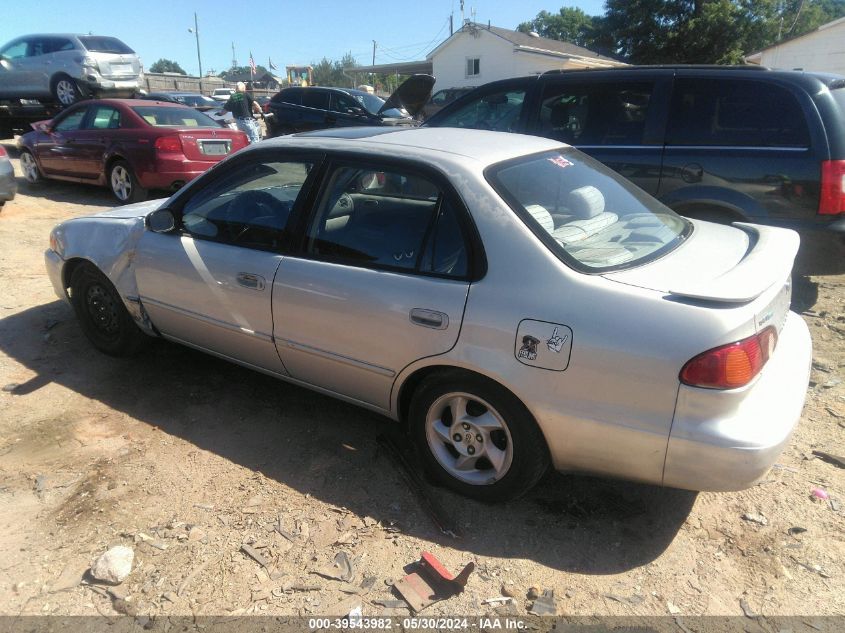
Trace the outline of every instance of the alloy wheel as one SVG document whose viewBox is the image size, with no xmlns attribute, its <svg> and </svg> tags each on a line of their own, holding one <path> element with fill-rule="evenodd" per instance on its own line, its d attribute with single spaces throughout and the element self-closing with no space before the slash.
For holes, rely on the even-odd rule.
<svg viewBox="0 0 845 633">
<path fill-rule="evenodd" d="M 131 177 L 127 169 L 121 165 L 117 165 L 112 169 L 110 181 L 112 190 L 118 199 L 125 201 L 131 197 L 132 193 L 132 182 Z"/>
<path fill-rule="evenodd" d="M 513 447 L 511 435 L 504 418 L 489 403 L 469 393 L 454 392 L 445 394 L 436 400 L 428 410 L 425 423 L 425 433 L 429 449 L 436 460 L 452 477 L 472 485 L 490 485 L 505 477 L 513 461 Z"/>
<path fill-rule="evenodd" d="M 23 174 L 28 183 L 34 183 L 38 181 L 39 177 L 38 167 L 34 158 L 28 151 L 23 151 L 20 156 L 20 163 Z"/>
<path fill-rule="evenodd" d="M 75 85 L 70 79 L 60 79 L 56 85 L 56 95 L 60 103 L 65 106 L 73 105 L 77 98 L 77 90 Z"/>
</svg>

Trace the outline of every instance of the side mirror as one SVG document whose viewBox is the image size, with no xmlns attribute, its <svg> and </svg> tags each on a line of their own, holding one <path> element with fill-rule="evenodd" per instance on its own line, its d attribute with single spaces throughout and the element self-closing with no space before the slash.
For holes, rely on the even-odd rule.
<svg viewBox="0 0 845 633">
<path fill-rule="evenodd" d="M 176 227 L 176 219 L 172 211 L 166 208 L 161 208 L 147 215 L 145 219 L 145 224 L 147 228 L 153 232 L 160 233 L 167 233 L 173 231 Z"/>
<path fill-rule="evenodd" d="M 51 134 L 53 130 L 52 125 L 48 121 L 44 121 L 33 124 L 33 128 L 38 131 L 47 134 Z"/>
</svg>

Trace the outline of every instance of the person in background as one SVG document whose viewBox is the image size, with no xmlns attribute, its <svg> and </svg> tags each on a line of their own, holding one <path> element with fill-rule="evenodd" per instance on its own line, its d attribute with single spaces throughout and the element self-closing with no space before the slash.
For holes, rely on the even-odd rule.
<svg viewBox="0 0 845 633">
<path fill-rule="evenodd" d="M 247 134 L 250 143 L 257 143 L 260 139 L 260 129 L 258 124 L 252 115 L 254 113 L 261 114 L 260 106 L 254 101 L 250 95 L 246 93 L 246 86 L 244 82 L 238 82 L 236 92 L 232 94 L 224 106 L 224 109 L 232 113 L 235 119 L 238 129 Z"/>
</svg>

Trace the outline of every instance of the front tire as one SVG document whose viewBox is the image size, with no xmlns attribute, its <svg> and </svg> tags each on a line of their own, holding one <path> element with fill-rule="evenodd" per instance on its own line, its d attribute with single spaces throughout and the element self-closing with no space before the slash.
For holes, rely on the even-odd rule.
<svg viewBox="0 0 845 633">
<path fill-rule="evenodd" d="M 55 101 L 65 108 L 81 100 L 83 95 L 76 81 L 68 75 L 60 75 L 53 80 L 51 88 L 52 95 Z"/>
<path fill-rule="evenodd" d="M 409 417 L 411 435 L 426 469 L 435 481 L 465 496 L 488 502 L 506 501 L 523 495 L 535 485 L 547 470 L 549 465 L 548 451 L 543 435 L 528 411 L 516 397 L 489 379 L 462 372 L 448 373 L 428 377 L 419 387 L 412 398 Z"/>
<path fill-rule="evenodd" d="M 126 161 L 118 160 L 111 165 L 108 172 L 108 182 L 111 190 L 115 197 L 122 203 L 126 204 L 143 201 L 147 198 L 147 190 L 142 187 L 138 181 L 132 169 Z"/>
<path fill-rule="evenodd" d="M 70 277 L 71 303 L 84 334 L 99 351 L 111 356 L 130 356 L 136 354 L 149 342 L 149 338 L 138 327 L 130 315 L 117 291 L 105 275 L 90 263 L 84 263 L 77 266 Z"/>
<path fill-rule="evenodd" d="M 28 149 L 22 149 L 19 156 L 20 164 L 25 180 L 30 184 L 38 184 L 44 181 L 44 177 L 33 155 Z"/>
</svg>

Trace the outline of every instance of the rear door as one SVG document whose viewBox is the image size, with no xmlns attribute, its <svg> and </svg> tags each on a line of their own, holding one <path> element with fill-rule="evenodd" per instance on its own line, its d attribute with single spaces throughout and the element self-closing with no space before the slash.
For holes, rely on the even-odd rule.
<svg viewBox="0 0 845 633">
<path fill-rule="evenodd" d="M 329 108 L 329 94 L 327 91 L 315 88 L 309 88 L 302 91 L 302 108 L 297 111 L 298 118 L 294 123 L 294 129 L 298 132 L 322 129 L 329 127 L 333 127 L 337 117 L 330 115 Z"/>
<path fill-rule="evenodd" d="M 671 84 L 671 70 L 645 74 L 641 71 L 626 73 L 614 72 L 560 74 L 542 79 L 538 102 L 533 104 L 529 133 L 554 139 L 574 146 L 602 162 L 653 195 L 658 191 L 662 160 L 666 105 Z"/>
<path fill-rule="evenodd" d="M 305 222 L 303 239 L 298 254 L 283 258 L 273 288 L 274 333 L 279 352 L 290 374 L 299 380 L 383 409 L 389 409 L 390 392 L 397 375 L 414 360 L 448 352 L 457 341 L 471 278 L 477 272 L 466 211 L 458 196 L 443 177 L 411 164 L 351 159 L 332 163 L 311 217 Z"/>
<path fill-rule="evenodd" d="M 310 177 L 321 157 L 310 155 L 295 156 L 275 150 L 252 155 L 221 174 L 209 174 L 196 182 L 178 201 L 181 230 L 163 234 L 146 231 L 139 242 L 136 259 L 138 287 L 141 301 L 154 324 L 165 337 L 211 352 L 261 370 L 277 374 L 286 373 L 273 342 L 273 317 L 271 309 L 272 283 L 288 238 L 288 221 L 310 186 Z"/>
<path fill-rule="evenodd" d="M 788 83 L 767 79 L 700 76 L 691 71 L 679 72 L 674 85 L 661 181 L 658 198 L 681 213 L 705 207 L 732 211 L 741 217 L 776 224 L 802 217 L 807 220 L 814 219 L 818 205 L 820 161 L 827 157 L 827 144 L 820 125 L 808 125 L 808 116 L 819 117 L 808 96 Z"/>
</svg>

